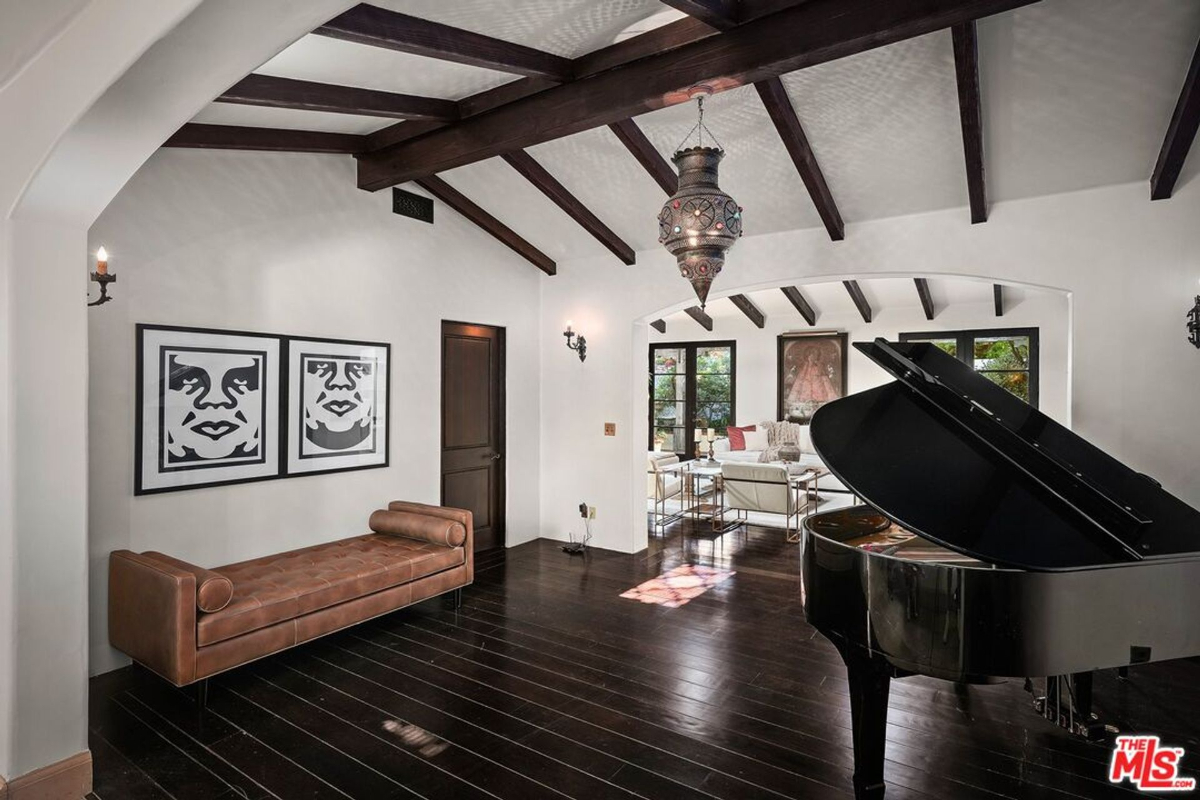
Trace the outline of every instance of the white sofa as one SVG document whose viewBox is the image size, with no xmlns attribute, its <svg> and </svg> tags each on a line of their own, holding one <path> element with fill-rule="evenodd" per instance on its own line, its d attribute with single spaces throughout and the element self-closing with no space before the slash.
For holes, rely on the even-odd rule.
<svg viewBox="0 0 1200 800">
<path fill-rule="evenodd" d="M 766 452 L 762 450 L 731 450 L 728 438 L 722 436 L 713 443 L 713 458 L 722 464 L 733 463 L 761 463 Z M 826 465 L 816 453 L 813 447 L 808 425 L 802 425 L 799 438 L 800 457 L 797 462 L 807 467 L 827 469 Z M 848 488 L 830 473 L 819 480 L 819 490 L 849 494 Z M 760 423 L 759 428 L 764 427 L 767 423 Z"/>
</svg>

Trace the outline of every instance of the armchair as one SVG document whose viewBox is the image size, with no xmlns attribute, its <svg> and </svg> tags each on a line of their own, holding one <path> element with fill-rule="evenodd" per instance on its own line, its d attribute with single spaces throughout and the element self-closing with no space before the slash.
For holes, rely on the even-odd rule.
<svg viewBox="0 0 1200 800">
<path fill-rule="evenodd" d="M 807 505 L 806 496 L 796 491 L 790 483 L 788 467 L 782 464 L 731 463 L 722 464 L 722 472 L 726 508 L 744 513 L 751 511 L 762 513 L 779 514 L 785 516 L 785 535 L 789 541 L 797 541 L 801 516 Z"/>
</svg>

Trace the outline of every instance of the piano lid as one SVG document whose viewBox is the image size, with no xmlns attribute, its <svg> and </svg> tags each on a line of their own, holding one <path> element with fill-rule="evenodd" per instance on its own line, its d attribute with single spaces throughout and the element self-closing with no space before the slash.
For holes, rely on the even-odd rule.
<svg viewBox="0 0 1200 800">
<path fill-rule="evenodd" d="M 1200 548 L 1200 513 L 1163 490 L 1157 483 L 1123 464 L 928 342 L 892 343 L 879 339 L 853 345 L 898 378 L 896 382 L 826 404 L 812 417 L 812 444 L 832 472 L 859 496 L 900 525 L 939 544 L 992 564 L 1037 570 L 1059 570 L 1109 565 L 1197 553 Z"/>
</svg>

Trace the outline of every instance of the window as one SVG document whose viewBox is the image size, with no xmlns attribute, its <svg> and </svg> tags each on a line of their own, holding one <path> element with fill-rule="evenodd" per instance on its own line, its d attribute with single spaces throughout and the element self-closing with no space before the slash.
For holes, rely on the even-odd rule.
<svg viewBox="0 0 1200 800">
<path fill-rule="evenodd" d="M 1038 329 L 1034 328 L 900 333 L 900 342 L 927 341 L 968 365 L 985 377 L 1037 408 L 1038 402 Z"/>
<path fill-rule="evenodd" d="M 662 441 L 662 451 L 676 453 L 682 458 L 690 458 L 694 453 L 694 428 L 714 428 L 723 434 L 726 427 L 735 423 L 734 401 L 735 395 L 735 342 L 723 342 L 660 344 L 651 345 L 649 363 L 650 401 L 650 446 L 652 450 L 656 438 Z"/>
</svg>

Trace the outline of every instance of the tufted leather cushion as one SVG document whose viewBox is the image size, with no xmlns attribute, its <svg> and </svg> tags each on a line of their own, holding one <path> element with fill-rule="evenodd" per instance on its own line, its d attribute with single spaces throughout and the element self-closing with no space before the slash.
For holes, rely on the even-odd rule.
<svg viewBox="0 0 1200 800">
<path fill-rule="evenodd" d="M 462 524 L 456 521 L 406 511 L 388 510 L 377 510 L 370 516 L 369 525 L 374 532 L 407 537 L 450 547 L 461 547 L 466 537 L 466 529 Z"/>
<path fill-rule="evenodd" d="M 142 554 L 146 557 L 154 560 L 191 573 L 195 576 L 196 586 L 196 605 L 199 610 L 205 612 L 219 611 L 227 606 L 233 595 L 233 585 L 229 578 L 211 570 L 195 566 L 159 552 L 150 551 Z"/>
<path fill-rule="evenodd" d="M 197 623 L 197 644 L 202 647 L 395 586 L 464 564 L 464 550 L 400 536 L 369 534 L 216 568 L 233 582 L 233 599 L 219 612 L 200 615 Z"/>
</svg>

